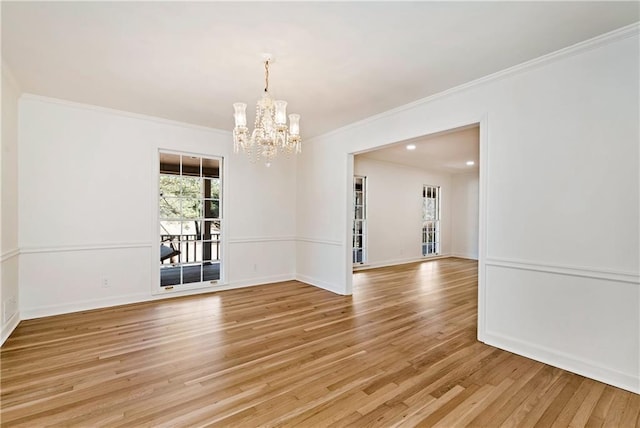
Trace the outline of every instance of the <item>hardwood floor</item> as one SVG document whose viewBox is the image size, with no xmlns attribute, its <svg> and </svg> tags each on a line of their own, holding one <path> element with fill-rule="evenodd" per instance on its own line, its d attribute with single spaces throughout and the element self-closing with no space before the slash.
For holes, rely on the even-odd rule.
<svg viewBox="0 0 640 428">
<path fill-rule="evenodd" d="M 260 426 L 322 427 L 465 426 L 590 426 L 631 427 L 639 425 L 640 396 L 476 342 L 477 262 L 451 258 L 403 266 L 361 271 L 354 275 L 354 296 L 340 296 L 293 281 L 270 285 L 32 320 L 22 322 L 1 350 L 1 426 L 190 426 L 252 427 Z"/>
</svg>

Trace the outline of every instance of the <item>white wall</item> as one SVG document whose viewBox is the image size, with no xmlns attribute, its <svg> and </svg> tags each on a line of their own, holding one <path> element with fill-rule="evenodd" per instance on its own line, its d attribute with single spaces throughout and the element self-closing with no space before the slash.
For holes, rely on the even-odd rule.
<svg viewBox="0 0 640 428">
<path fill-rule="evenodd" d="M 350 290 L 348 199 L 352 153 L 469 124 L 480 122 L 480 157 L 479 340 L 524 355 L 640 393 L 640 326 L 639 133 L 639 26 L 634 26 L 484 80 L 368 119 L 309 141 L 298 161 L 298 235 L 311 238 L 298 247 L 297 276 L 313 278 L 315 283 L 347 294 Z M 317 269 L 323 265 L 333 265 L 334 269 Z M 320 196 L 325 203 L 317 205 Z"/>
<path fill-rule="evenodd" d="M 372 266 L 383 266 L 422 260 L 422 189 L 425 184 L 441 186 L 441 254 L 446 255 L 451 252 L 451 179 L 451 175 L 377 160 L 358 155 L 354 159 L 354 174 L 367 177 L 368 196 L 367 245 L 368 255 L 366 264 Z"/>
<path fill-rule="evenodd" d="M 19 202 L 20 214 L 20 306 L 22 318 L 28 318 L 152 299 L 152 283 L 157 280 L 157 226 L 155 222 L 157 183 L 157 152 L 159 148 L 215 156 L 223 156 L 225 161 L 223 210 L 224 220 L 224 284 L 221 288 L 292 279 L 295 275 L 295 159 L 282 159 L 267 169 L 261 164 L 250 164 L 245 156 L 232 154 L 231 133 L 32 96 L 23 96 L 20 102 Z M 108 276 L 111 286 L 103 289 L 99 280 Z"/>
<path fill-rule="evenodd" d="M 1 185 L 0 212 L 0 242 L 0 318 L 2 327 L 0 339 L 0 344 L 3 343 L 19 322 L 18 303 L 19 296 L 18 285 L 19 263 L 18 230 L 18 127 L 18 100 L 21 92 L 6 64 L 2 60 L 2 102 L 1 131 L 2 140 L 0 156 L 0 181 Z"/>
<path fill-rule="evenodd" d="M 479 175 L 477 171 L 472 173 L 456 174 L 452 174 L 451 180 L 451 255 L 459 257 L 474 259 L 478 259 L 479 221 Z"/>
</svg>

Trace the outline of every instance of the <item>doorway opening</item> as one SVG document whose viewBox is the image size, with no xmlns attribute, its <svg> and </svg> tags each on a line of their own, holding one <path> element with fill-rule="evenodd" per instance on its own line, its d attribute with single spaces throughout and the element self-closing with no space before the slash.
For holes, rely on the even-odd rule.
<svg viewBox="0 0 640 428">
<path fill-rule="evenodd" d="M 452 256 L 478 260 L 479 252 L 480 132 L 480 123 L 469 125 L 395 143 L 353 155 L 353 186 L 358 185 L 357 177 L 367 177 L 366 244 L 366 266 L 354 265 L 354 269 L 370 268 L 422 261 L 426 258 L 448 257 Z M 355 227 L 351 229 L 352 254 L 359 250 L 359 230 Z"/>
</svg>

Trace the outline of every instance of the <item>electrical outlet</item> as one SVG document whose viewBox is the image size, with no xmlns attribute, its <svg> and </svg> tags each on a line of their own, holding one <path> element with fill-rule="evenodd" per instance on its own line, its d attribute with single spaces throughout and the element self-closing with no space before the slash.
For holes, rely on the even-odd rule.
<svg viewBox="0 0 640 428">
<path fill-rule="evenodd" d="M 104 288 L 109 288 L 110 286 L 110 281 L 108 277 L 102 277 L 101 280 L 101 287 Z"/>
</svg>

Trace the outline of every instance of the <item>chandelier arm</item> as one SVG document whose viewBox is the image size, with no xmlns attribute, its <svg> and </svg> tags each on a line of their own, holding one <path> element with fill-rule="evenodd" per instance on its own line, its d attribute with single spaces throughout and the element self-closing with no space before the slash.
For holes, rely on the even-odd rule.
<svg viewBox="0 0 640 428">
<path fill-rule="evenodd" d="M 263 158 L 267 167 L 278 156 L 279 152 L 287 155 L 301 152 L 301 138 L 299 132 L 299 114 L 289 114 L 290 123 L 287 127 L 286 112 L 286 101 L 280 100 L 273 101 L 269 93 L 269 74 L 270 58 L 266 57 L 264 61 L 265 73 L 265 84 L 264 95 L 256 104 L 256 113 L 253 132 L 249 133 L 246 123 L 246 104 L 242 103 L 234 104 L 236 123 L 233 133 L 234 147 L 234 152 L 244 151 L 253 162 Z"/>
</svg>

